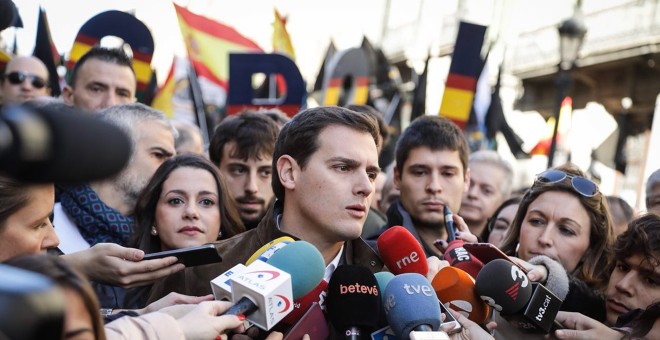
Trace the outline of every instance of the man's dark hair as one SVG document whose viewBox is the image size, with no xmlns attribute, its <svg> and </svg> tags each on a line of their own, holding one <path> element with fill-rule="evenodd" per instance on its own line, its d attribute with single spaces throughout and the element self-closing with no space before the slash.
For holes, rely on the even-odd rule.
<svg viewBox="0 0 660 340">
<path fill-rule="evenodd" d="M 216 128 L 211 139 L 209 147 L 209 156 L 212 162 L 219 166 L 222 159 L 225 144 L 234 141 L 236 144 L 235 154 L 229 155 L 230 157 L 239 158 L 245 160 L 249 158 L 258 158 L 264 156 L 271 156 L 273 152 L 275 141 L 279 132 L 279 127 L 271 118 L 262 113 L 250 110 L 246 110 L 234 116 L 231 116 L 223 120 Z"/>
<path fill-rule="evenodd" d="M 450 150 L 451 151 L 458 151 L 461 162 L 463 166 L 463 173 L 467 172 L 468 164 L 469 150 L 467 141 L 463 133 L 458 126 L 446 118 L 435 116 L 420 116 L 411 122 L 411 123 L 399 138 L 396 147 L 395 155 L 396 159 L 396 166 L 400 176 L 403 172 L 403 166 L 409 155 L 412 150 L 419 147 L 427 147 L 434 151 Z"/>
<path fill-rule="evenodd" d="M 301 169 L 305 168 L 309 159 L 319 149 L 318 137 L 322 130 L 330 126 L 336 125 L 348 127 L 357 131 L 371 134 L 377 146 L 379 134 L 377 124 L 374 118 L 367 114 L 350 110 L 345 108 L 333 106 L 326 106 L 307 109 L 297 114 L 282 128 L 276 142 L 273 157 L 273 166 L 272 187 L 277 200 L 284 201 L 284 188 L 277 174 L 277 160 L 284 155 L 289 155 L 297 162 Z"/>
<path fill-rule="evenodd" d="M 77 78 L 78 72 L 85 62 L 91 59 L 95 59 L 114 64 L 129 67 L 135 76 L 132 60 L 122 49 L 114 48 L 106 48 L 98 46 L 94 46 L 75 63 L 69 79 L 69 85 L 74 88 Z"/>
<path fill-rule="evenodd" d="M 379 132 L 381 136 L 383 141 L 383 146 L 387 141 L 388 136 L 389 138 L 389 132 L 388 127 L 384 120 L 382 113 L 377 110 L 373 107 L 369 105 L 360 105 L 352 104 L 345 107 L 349 109 L 357 112 L 361 112 L 366 113 L 373 117 L 377 121 Z"/>
<path fill-rule="evenodd" d="M 644 258 L 654 267 L 660 265 L 660 216 L 650 213 L 637 218 L 630 223 L 627 230 L 618 236 L 615 242 L 614 247 L 615 258 L 618 260 L 623 260 L 635 255 L 639 255 Z"/>
</svg>

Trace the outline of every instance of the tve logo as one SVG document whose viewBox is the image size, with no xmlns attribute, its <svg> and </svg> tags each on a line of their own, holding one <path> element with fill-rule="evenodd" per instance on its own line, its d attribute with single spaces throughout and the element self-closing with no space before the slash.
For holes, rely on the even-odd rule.
<svg viewBox="0 0 660 340">
<path fill-rule="evenodd" d="M 403 287 L 407 294 L 411 295 L 418 294 L 422 294 L 428 296 L 433 296 L 436 294 L 435 293 L 431 286 L 425 285 L 410 285 L 406 283 Z"/>
</svg>

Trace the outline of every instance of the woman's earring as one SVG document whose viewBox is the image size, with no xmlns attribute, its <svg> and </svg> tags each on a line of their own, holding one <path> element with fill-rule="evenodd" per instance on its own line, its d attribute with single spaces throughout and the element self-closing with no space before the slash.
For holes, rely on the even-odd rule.
<svg viewBox="0 0 660 340">
<path fill-rule="evenodd" d="M 157 231 L 155 226 L 152 225 L 150 234 L 153 236 L 157 236 L 158 235 L 158 231 Z"/>
</svg>

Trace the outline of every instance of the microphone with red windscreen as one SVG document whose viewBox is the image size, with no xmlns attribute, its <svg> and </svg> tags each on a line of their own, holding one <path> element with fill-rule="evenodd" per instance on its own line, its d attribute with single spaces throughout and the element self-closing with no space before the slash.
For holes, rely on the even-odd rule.
<svg viewBox="0 0 660 340">
<path fill-rule="evenodd" d="M 428 274 L 428 265 L 423 248 L 414 236 L 408 230 L 401 226 L 393 226 L 381 234 L 377 240 L 377 245 L 379 252 L 381 258 L 391 272 L 396 275 L 407 273 L 417 273 L 423 275 Z"/>
<path fill-rule="evenodd" d="M 471 275 L 473 279 L 476 278 L 479 272 L 484 265 L 480 260 L 470 254 L 464 247 L 464 241 L 459 239 L 455 239 L 455 232 L 453 219 L 453 215 L 447 206 L 444 207 L 445 221 L 445 225 L 447 229 L 449 244 L 444 254 L 443 258 L 450 263 L 450 265 L 461 269 Z"/>
</svg>

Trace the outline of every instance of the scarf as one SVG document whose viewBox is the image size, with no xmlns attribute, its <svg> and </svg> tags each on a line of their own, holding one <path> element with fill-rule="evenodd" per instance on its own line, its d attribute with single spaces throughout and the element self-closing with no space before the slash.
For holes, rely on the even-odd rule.
<svg viewBox="0 0 660 340">
<path fill-rule="evenodd" d="M 89 185 L 80 185 L 66 188 L 61 192 L 61 203 L 64 210 L 69 217 L 73 219 L 83 238 L 92 246 L 98 243 L 114 243 L 125 246 L 134 229 L 134 221 L 132 217 L 125 216 L 101 201 L 96 192 L 93 191 Z"/>
</svg>

